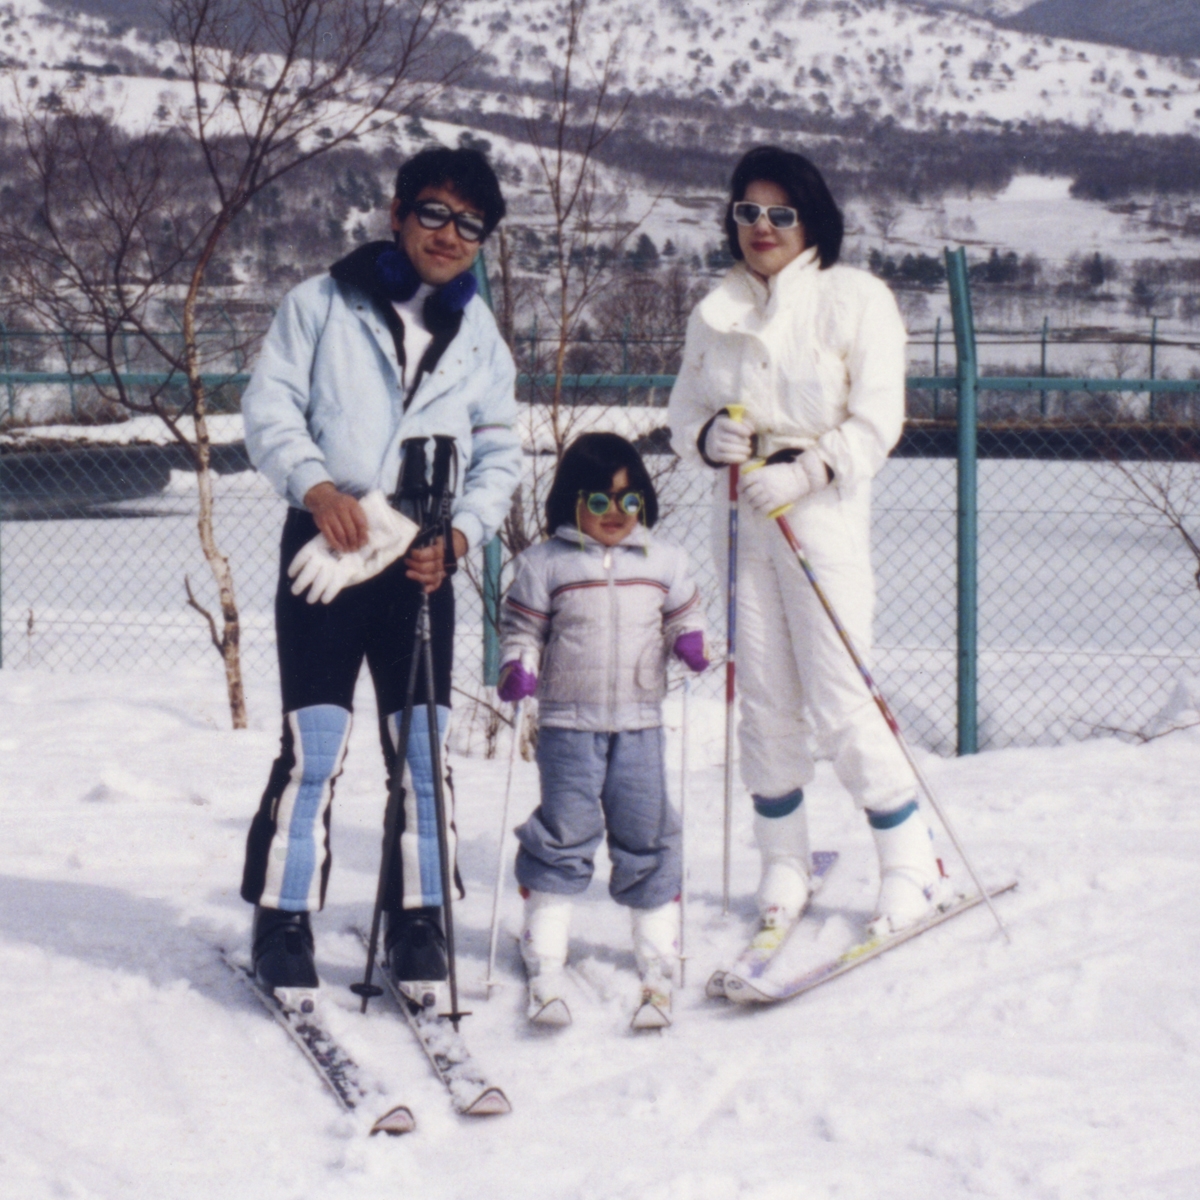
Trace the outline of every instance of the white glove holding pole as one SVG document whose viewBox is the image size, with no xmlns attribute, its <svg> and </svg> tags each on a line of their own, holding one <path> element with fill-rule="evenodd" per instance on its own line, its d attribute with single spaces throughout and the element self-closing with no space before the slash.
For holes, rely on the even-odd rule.
<svg viewBox="0 0 1200 1200">
<path fill-rule="evenodd" d="M 704 451 L 707 457 L 714 462 L 732 465 L 737 465 L 748 461 L 753 453 L 753 427 L 722 412 L 715 417 L 704 438 Z"/>
<path fill-rule="evenodd" d="M 406 552 L 419 531 L 417 524 L 391 507 L 385 495 L 377 490 L 369 493 L 360 502 L 368 523 L 367 542 L 357 550 L 342 555 L 333 550 L 323 534 L 318 534 L 299 550 L 288 567 L 292 593 L 297 596 L 308 590 L 307 603 L 329 603 L 344 589 L 378 575 Z"/>
<path fill-rule="evenodd" d="M 825 461 L 812 449 L 803 452 L 794 462 L 755 465 L 743 471 L 739 483 L 740 493 L 756 511 L 767 516 L 774 516 L 781 510 L 785 510 L 802 498 L 827 486 L 829 479 Z"/>
</svg>

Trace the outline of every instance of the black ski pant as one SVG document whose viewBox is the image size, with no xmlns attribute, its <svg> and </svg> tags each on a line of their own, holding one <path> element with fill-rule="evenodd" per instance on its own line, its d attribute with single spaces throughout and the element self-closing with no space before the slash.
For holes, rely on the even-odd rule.
<svg viewBox="0 0 1200 1200">
<path fill-rule="evenodd" d="M 283 530 L 275 611 L 283 716 L 282 743 L 248 835 L 241 893 L 248 902 L 291 911 L 309 911 L 323 906 L 331 864 L 330 819 L 334 788 L 348 744 L 355 684 L 365 657 L 375 690 L 383 754 L 390 781 L 398 768 L 404 772 L 405 796 L 400 813 L 399 852 L 394 855 L 384 904 L 390 909 L 441 903 L 428 734 L 425 672 L 419 664 L 407 763 L 396 766 L 396 743 L 414 655 L 421 650 L 414 638 L 422 594 L 418 584 L 406 578 L 404 561 L 400 559 L 376 577 L 342 591 L 328 604 L 309 604 L 305 595 L 293 596 L 286 569 L 299 549 L 318 532 L 310 513 L 290 507 Z M 452 581 L 448 579 L 429 598 L 435 701 L 442 735 L 449 714 L 455 607 Z M 446 806 L 452 834 L 452 789 L 446 786 Z"/>
</svg>

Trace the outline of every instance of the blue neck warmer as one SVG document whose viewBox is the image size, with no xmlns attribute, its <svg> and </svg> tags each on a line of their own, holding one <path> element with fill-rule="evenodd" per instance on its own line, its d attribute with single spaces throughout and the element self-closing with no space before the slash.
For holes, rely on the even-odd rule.
<svg viewBox="0 0 1200 1200">
<path fill-rule="evenodd" d="M 413 297 L 421 285 L 421 279 L 405 253 L 398 248 L 388 247 L 375 258 L 375 277 L 383 293 L 390 301 L 403 303 Z M 477 283 L 473 272 L 469 270 L 455 277 L 432 293 L 426 303 L 432 303 L 446 313 L 462 312 L 477 292 Z"/>
</svg>

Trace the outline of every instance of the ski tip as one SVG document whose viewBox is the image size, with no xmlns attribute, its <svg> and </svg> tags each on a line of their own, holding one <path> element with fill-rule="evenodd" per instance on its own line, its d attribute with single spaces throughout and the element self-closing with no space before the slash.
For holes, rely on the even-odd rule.
<svg viewBox="0 0 1200 1200">
<path fill-rule="evenodd" d="M 727 999 L 725 989 L 726 971 L 717 969 L 709 979 L 706 985 L 705 992 L 708 999 Z"/>
<path fill-rule="evenodd" d="M 512 1112 L 511 1104 L 502 1090 L 497 1087 L 488 1087 L 467 1107 L 463 1110 L 463 1115 L 472 1116 L 489 1116 L 506 1115 Z"/>
<path fill-rule="evenodd" d="M 572 1021 L 569 1009 L 565 1001 L 560 998 L 554 998 L 529 1017 L 531 1024 L 536 1026 L 550 1029 L 563 1028 L 570 1025 Z"/>
<path fill-rule="evenodd" d="M 671 1018 L 665 1011 L 652 1003 L 646 1002 L 641 1005 L 634 1014 L 630 1026 L 633 1031 L 638 1032 L 661 1030 L 671 1025 Z"/>
<path fill-rule="evenodd" d="M 399 1105 L 385 1113 L 374 1123 L 370 1131 L 372 1136 L 378 1133 L 383 1133 L 389 1136 L 399 1136 L 413 1131 L 416 1126 L 415 1117 L 407 1106 Z"/>
<path fill-rule="evenodd" d="M 727 972 L 724 979 L 724 994 L 729 1000 L 740 1004 L 769 1002 L 772 998 L 764 994 L 757 988 L 744 979 Z"/>
</svg>

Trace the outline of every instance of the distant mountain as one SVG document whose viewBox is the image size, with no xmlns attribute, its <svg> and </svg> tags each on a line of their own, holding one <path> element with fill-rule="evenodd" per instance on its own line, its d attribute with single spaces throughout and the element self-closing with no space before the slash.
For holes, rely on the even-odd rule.
<svg viewBox="0 0 1200 1200">
<path fill-rule="evenodd" d="M 1200 56 L 1200 0 L 1038 0 L 1022 11 L 998 23 L 1020 31 L 1116 45 L 1167 56 Z"/>
</svg>

